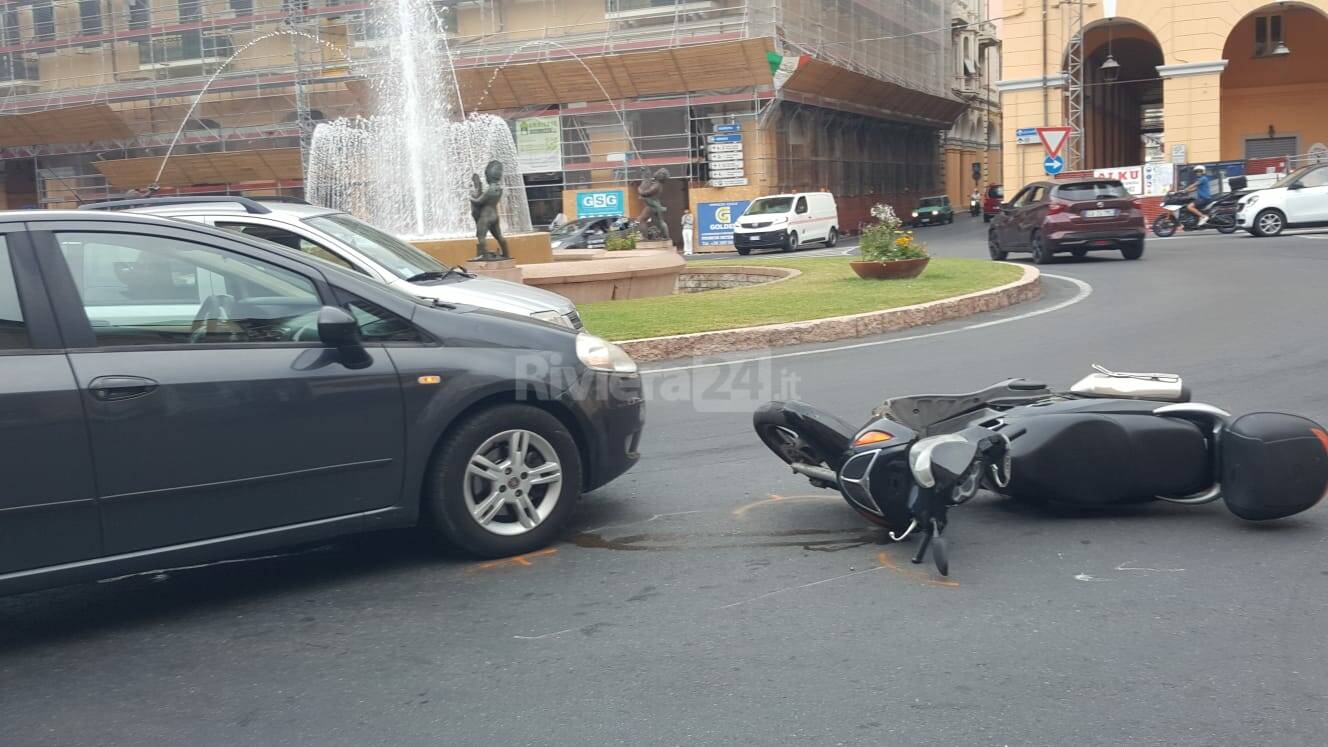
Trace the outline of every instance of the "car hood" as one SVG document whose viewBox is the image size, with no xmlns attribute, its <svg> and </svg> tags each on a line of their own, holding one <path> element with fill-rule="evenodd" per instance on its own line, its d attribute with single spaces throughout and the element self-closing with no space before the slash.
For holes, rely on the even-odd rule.
<svg viewBox="0 0 1328 747">
<path fill-rule="evenodd" d="M 486 277 L 473 277 L 450 283 L 399 283 L 398 287 L 416 296 L 434 299 L 448 303 L 466 304 L 523 315 L 541 311 L 555 310 L 563 315 L 576 309 L 571 301 L 556 293 L 518 283 Z"/>
</svg>

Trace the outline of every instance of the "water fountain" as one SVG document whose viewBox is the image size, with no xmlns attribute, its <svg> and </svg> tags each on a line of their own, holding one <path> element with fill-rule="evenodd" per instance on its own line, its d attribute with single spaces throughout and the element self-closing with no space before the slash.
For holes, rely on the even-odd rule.
<svg viewBox="0 0 1328 747">
<path fill-rule="evenodd" d="M 312 137 L 305 184 L 309 201 L 345 210 L 381 228 L 416 241 L 475 236 L 469 201 L 472 174 L 481 173 L 491 159 L 504 165 L 504 194 L 498 210 L 505 233 L 514 234 L 531 231 L 530 217 L 513 138 L 505 120 L 491 115 L 465 113 L 442 25 L 430 0 L 377 0 L 369 21 L 372 38 L 385 40 L 365 70 L 372 94 L 372 115 L 318 124 Z"/>
</svg>

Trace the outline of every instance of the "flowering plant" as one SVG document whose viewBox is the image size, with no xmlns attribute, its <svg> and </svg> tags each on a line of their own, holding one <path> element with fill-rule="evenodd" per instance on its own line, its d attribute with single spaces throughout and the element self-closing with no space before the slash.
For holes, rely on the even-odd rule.
<svg viewBox="0 0 1328 747">
<path fill-rule="evenodd" d="M 881 262 L 924 258 L 929 256 L 924 243 L 916 239 L 912 231 L 903 230 L 903 222 L 895 213 L 891 206 L 884 204 L 877 204 L 871 208 L 871 215 L 877 220 L 876 224 L 867 227 L 862 231 L 859 247 L 862 257 L 867 260 Z"/>
</svg>

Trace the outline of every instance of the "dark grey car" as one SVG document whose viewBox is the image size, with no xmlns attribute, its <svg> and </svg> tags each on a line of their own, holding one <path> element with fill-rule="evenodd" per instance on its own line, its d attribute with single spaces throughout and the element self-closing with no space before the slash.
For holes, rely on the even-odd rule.
<svg viewBox="0 0 1328 747">
<path fill-rule="evenodd" d="M 229 232 L 143 216 L 27 211 L 0 214 L 0 472 L 0 593 L 214 559 L 355 532 L 424 523 L 451 542 L 482 556 L 512 555 L 538 548 L 557 538 L 581 492 L 605 484 L 635 463 L 644 410 L 636 367 L 621 349 L 585 333 L 504 313 L 423 301 L 292 251 Z"/>
</svg>

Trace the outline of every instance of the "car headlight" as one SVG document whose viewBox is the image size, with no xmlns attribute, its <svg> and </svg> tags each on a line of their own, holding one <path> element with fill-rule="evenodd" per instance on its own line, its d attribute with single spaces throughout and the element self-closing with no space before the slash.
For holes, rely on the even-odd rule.
<svg viewBox="0 0 1328 747">
<path fill-rule="evenodd" d="M 547 310 L 530 313 L 530 316 L 536 319 L 566 327 L 572 327 L 571 322 L 561 313 L 555 310 Z"/>
<path fill-rule="evenodd" d="M 639 368 L 627 352 L 620 347 L 598 337 L 587 333 L 580 333 L 577 338 L 576 346 L 577 356 L 584 365 L 593 370 L 624 374 L 636 374 Z"/>
<path fill-rule="evenodd" d="M 912 211 L 911 216 L 912 217 L 916 218 L 919 214 L 918 211 Z"/>
<path fill-rule="evenodd" d="M 1245 198 L 1244 205 L 1248 206 L 1253 205 L 1258 201 L 1259 195 L 1251 195 Z"/>
</svg>

